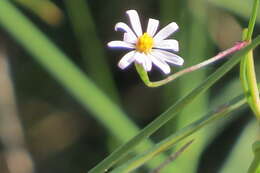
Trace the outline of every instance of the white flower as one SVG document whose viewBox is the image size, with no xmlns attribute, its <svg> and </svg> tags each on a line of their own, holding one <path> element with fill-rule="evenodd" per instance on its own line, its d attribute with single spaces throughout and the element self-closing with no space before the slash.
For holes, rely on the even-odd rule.
<svg viewBox="0 0 260 173">
<path fill-rule="evenodd" d="M 150 71 L 152 68 L 152 64 L 153 64 L 163 71 L 166 74 L 170 73 L 170 68 L 167 63 L 178 65 L 183 65 L 184 61 L 182 58 L 171 52 L 178 52 L 179 48 L 178 41 L 173 39 L 165 39 L 168 37 L 178 29 L 178 25 L 174 22 L 170 23 L 162 29 L 156 34 L 157 29 L 159 25 L 159 21 L 154 19 L 149 19 L 146 32 L 143 33 L 140 21 L 139 16 L 136 10 L 128 10 L 126 13 L 129 18 L 132 28 L 132 29 L 125 23 L 120 22 L 115 25 L 115 29 L 116 31 L 120 30 L 124 32 L 123 41 L 112 41 L 108 43 L 108 46 L 112 48 L 123 48 L 131 50 L 130 52 L 123 56 L 123 58 L 119 61 L 118 66 L 122 69 L 124 69 L 134 62 L 138 63 L 142 65 L 145 71 Z"/>
</svg>

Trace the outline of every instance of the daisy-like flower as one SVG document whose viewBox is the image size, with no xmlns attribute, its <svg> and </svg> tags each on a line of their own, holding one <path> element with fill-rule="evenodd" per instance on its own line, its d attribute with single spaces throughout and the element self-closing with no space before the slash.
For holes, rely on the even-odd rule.
<svg viewBox="0 0 260 173">
<path fill-rule="evenodd" d="M 124 33 L 123 41 L 112 41 L 108 43 L 108 46 L 112 48 L 122 48 L 130 50 L 127 54 L 123 56 L 117 65 L 122 69 L 124 69 L 134 62 L 139 64 L 143 67 L 145 71 L 151 71 L 153 64 L 163 71 L 166 74 L 170 73 L 170 66 L 166 63 L 168 63 L 180 66 L 183 65 L 184 61 L 182 58 L 172 52 L 179 52 L 179 45 L 177 40 L 171 39 L 167 39 L 171 34 L 178 30 L 178 26 L 174 21 L 166 26 L 157 33 L 156 33 L 159 25 L 159 21 L 154 19 L 149 19 L 146 31 L 147 32 L 143 32 L 140 21 L 139 16 L 136 10 L 129 10 L 125 12 L 129 18 L 132 28 L 132 29 L 126 24 L 122 22 L 117 23 L 115 26 L 115 31 L 123 31 Z"/>
</svg>

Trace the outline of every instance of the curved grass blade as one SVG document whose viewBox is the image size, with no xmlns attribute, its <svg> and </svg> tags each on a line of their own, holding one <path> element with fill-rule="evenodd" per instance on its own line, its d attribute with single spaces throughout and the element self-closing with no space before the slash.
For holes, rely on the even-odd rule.
<svg viewBox="0 0 260 173">
<path fill-rule="evenodd" d="M 196 121 L 184 128 L 178 131 L 154 146 L 154 147 L 150 149 L 146 152 L 139 155 L 138 155 L 113 171 L 111 172 L 114 173 L 127 173 L 137 168 L 145 163 L 160 153 L 167 150 L 177 143 L 199 130 L 210 123 L 226 116 L 230 113 L 236 110 L 242 106 L 246 104 L 246 100 L 243 95 L 240 95 L 229 102 L 221 106 L 215 110 L 211 112 L 210 111 L 207 115 Z"/>
<path fill-rule="evenodd" d="M 98 38 L 97 30 L 86 1 L 84 0 L 64 0 L 65 6 L 68 12 L 69 16 L 70 22 L 74 31 L 74 33 L 79 43 L 79 46 L 82 57 L 83 58 L 84 68 L 88 73 L 89 77 L 94 80 L 99 87 L 105 91 L 105 93 L 109 94 L 110 98 L 114 99 L 118 104 L 119 100 L 119 97 L 117 92 L 112 74 L 107 62 L 107 58 L 105 56 L 104 49 L 101 42 Z"/>
</svg>

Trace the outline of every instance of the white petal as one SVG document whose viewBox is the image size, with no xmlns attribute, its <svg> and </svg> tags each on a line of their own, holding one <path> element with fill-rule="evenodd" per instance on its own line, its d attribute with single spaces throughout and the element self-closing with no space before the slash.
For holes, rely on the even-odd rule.
<svg viewBox="0 0 260 173">
<path fill-rule="evenodd" d="M 168 37 L 178 29 L 178 25 L 174 22 L 173 22 L 169 24 L 162 29 L 155 35 L 154 40 L 156 41 L 160 41 Z"/>
<path fill-rule="evenodd" d="M 145 58 L 145 67 L 146 71 L 151 71 L 152 67 L 152 62 L 150 58 L 146 55 Z"/>
<path fill-rule="evenodd" d="M 138 37 L 139 37 L 143 34 L 140 20 L 139 16 L 136 10 L 128 10 L 126 13 L 128 16 L 132 27 Z"/>
<path fill-rule="evenodd" d="M 145 54 L 144 53 L 136 52 L 135 57 L 136 62 L 142 65 L 146 72 L 147 71 L 151 71 L 152 67 L 152 62 L 150 58 Z"/>
<path fill-rule="evenodd" d="M 135 57 L 135 61 L 140 64 L 143 64 L 144 62 L 143 54 L 139 52 L 136 52 Z"/>
<path fill-rule="evenodd" d="M 136 38 L 130 37 L 132 36 L 128 33 L 124 33 L 124 36 L 123 41 L 129 43 L 136 44 L 137 41 Z"/>
<path fill-rule="evenodd" d="M 134 58 L 135 52 L 136 51 L 132 51 L 123 56 L 121 60 L 119 61 L 118 65 L 121 69 L 125 69 L 127 67 L 133 62 L 135 61 L 135 56 Z"/>
<path fill-rule="evenodd" d="M 142 57 L 143 61 L 142 64 L 146 72 L 147 71 L 151 71 L 152 67 L 152 61 L 151 60 L 146 54 L 142 53 Z"/>
<path fill-rule="evenodd" d="M 134 45 L 123 41 L 112 41 L 107 44 L 109 46 L 107 47 L 116 48 L 124 48 L 129 49 L 133 49 L 136 47 Z"/>
<path fill-rule="evenodd" d="M 155 56 L 159 58 L 172 64 L 179 65 L 179 66 L 183 65 L 184 61 L 181 57 L 177 55 L 163 50 L 153 49 L 151 53 Z"/>
<path fill-rule="evenodd" d="M 154 47 L 156 48 L 170 50 L 177 52 L 179 51 L 179 45 L 177 40 L 171 39 L 167 39 L 169 40 L 164 40 L 157 42 L 154 43 Z"/>
<path fill-rule="evenodd" d="M 150 18 L 148 22 L 147 29 L 147 33 L 151 36 L 153 37 L 157 30 L 159 25 L 159 21 L 154 19 L 152 19 Z"/>
<path fill-rule="evenodd" d="M 166 74 L 169 74 L 171 70 L 169 66 L 169 65 L 159 58 L 156 57 L 151 54 L 148 55 L 149 57 L 152 61 L 154 65 L 155 65 Z"/>
<path fill-rule="evenodd" d="M 126 24 L 122 22 L 120 22 L 115 25 L 115 30 L 118 31 L 120 30 L 128 34 L 130 38 L 131 37 L 133 40 L 137 40 L 137 37 L 136 36 L 130 27 Z"/>
</svg>

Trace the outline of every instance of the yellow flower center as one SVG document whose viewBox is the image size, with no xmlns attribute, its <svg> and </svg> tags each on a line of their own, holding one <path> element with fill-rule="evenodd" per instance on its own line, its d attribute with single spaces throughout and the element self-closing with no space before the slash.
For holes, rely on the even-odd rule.
<svg viewBox="0 0 260 173">
<path fill-rule="evenodd" d="M 148 53 L 149 53 L 153 46 L 154 41 L 153 40 L 153 39 L 149 34 L 145 33 L 143 35 L 139 37 L 137 42 L 136 44 L 136 48 L 139 52 Z"/>
</svg>

